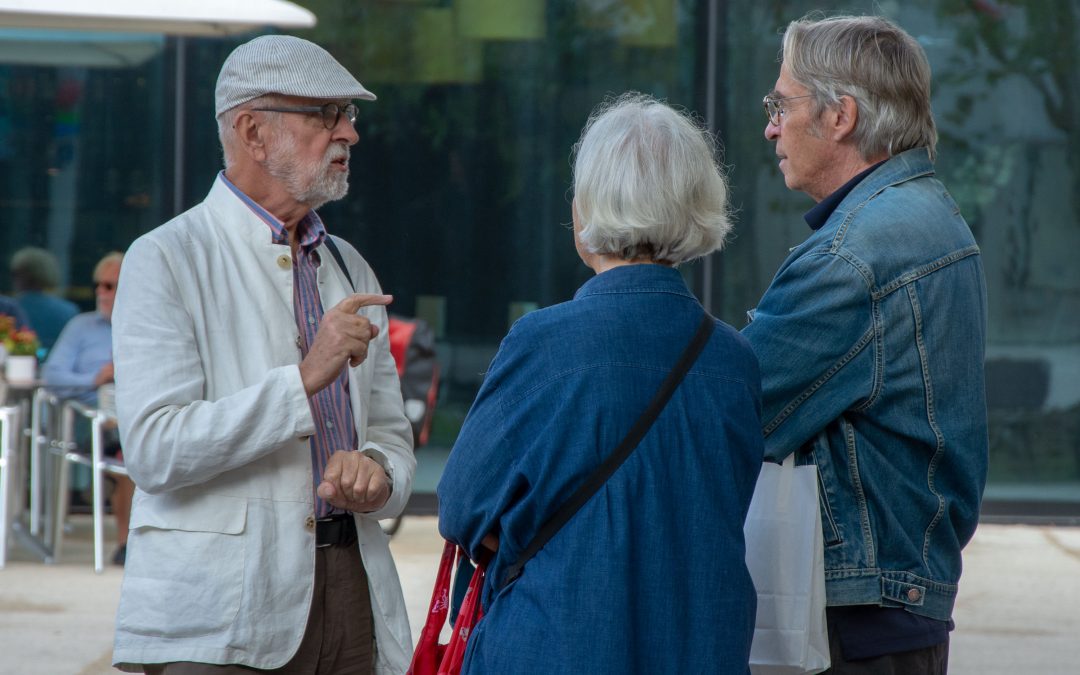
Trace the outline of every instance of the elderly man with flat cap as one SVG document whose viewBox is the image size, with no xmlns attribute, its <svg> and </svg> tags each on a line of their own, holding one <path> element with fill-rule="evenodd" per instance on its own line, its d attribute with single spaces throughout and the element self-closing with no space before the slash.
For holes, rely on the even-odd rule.
<svg viewBox="0 0 1080 675">
<path fill-rule="evenodd" d="M 126 256 L 113 319 L 117 406 L 126 463 L 136 487 L 113 659 L 122 670 L 173 675 L 200 673 L 401 673 L 408 665 L 412 643 L 400 585 L 379 519 L 399 514 L 408 498 L 415 466 L 412 440 L 387 339 L 386 297 L 369 266 L 349 244 L 328 234 L 315 209 L 347 193 L 349 147 L 357 142 L 355 99 L 376 99 L 324 49 L 294 36 L 263 36 L 238 47 L 224 62 L 216 87 L 216 113 L 225 166 L 202 203 L 135 241 Z"/>
</svg>

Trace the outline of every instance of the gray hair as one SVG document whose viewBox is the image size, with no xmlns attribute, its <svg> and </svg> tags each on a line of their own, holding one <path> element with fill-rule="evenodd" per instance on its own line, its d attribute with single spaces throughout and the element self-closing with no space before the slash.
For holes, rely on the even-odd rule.
<svg viewBox="0 0 1080 675">
<path fill-rule="evenodd" d="M 926 147 L 932 160 L 935 156 L 937 135 L 931 108 L 930 93 L 931 71 L 924 51 L 914 38 L 889 20 L 881 17 L 838 16 L 829 18 L 810 15 L 789 24 L 783 38 L 782 60 L 794 79 L 809 89 L 816 101 L 818 115 L 828 106 L 837 104 L 843 95 L 852 96 L 858 107 L 858 119 L 853 139 L 863 160 L 869 160 L 883 153 L 890 157 L 911 148 Z"/>
<path fill-rule="evenodd" d="M 223 155 L 224 168 L 229 169 L 234 161 L 233 156 L 236 140 L 235 126 L 236 119 L 241 113 L 256 107 L 273 107 L 283 103 L 282 97 L 274 94 L 267 94 L 251 100 L 220 113 L 217 117 L 218 135 Z M 275 126 L 281 117 L 281 113 L 273 112 L 262 112 Z"/>
<path fill-rule="evenodd" d="M 106 266 L 115 265 L 120 266 L 124 257 L 124 253 L 119 251 L 111 251 L 101 258 L 94 267 L 93 274 L 93 279 L 96 281 L 99 274 Z"/>
<path fill-rule="evenodd" d="M 56 289 L 59 285 L 61 280 L 59 266 L 55 257 L 52 253 L 44 249 L 36 247 L 25 247 L 16 252 L 11 259 L 10 268 L 13 280 L 18 290 L 40 291 Z"/>
<path fill-rule="evenodd" d="M 716 146 L 712 135 L 687 115 L 647 95 L 630 92 L 600 105 L 591 115 L 573 152 L 574 199 L 581 227 L 579 239 L 589 252 L 631 260 L 640 257 L 677 264 L 720 250 L 730 229 L 726 181 L 715 159 Z"/>
</svg>

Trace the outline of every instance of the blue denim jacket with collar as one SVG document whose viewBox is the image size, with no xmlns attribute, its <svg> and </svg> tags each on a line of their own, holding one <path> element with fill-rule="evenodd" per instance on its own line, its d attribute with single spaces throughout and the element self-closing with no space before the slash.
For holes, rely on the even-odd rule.
<svg viewBox="0 0 1080 675">
<path fill-rule="evenodd" d="M 961 570 L 961 550 L 975 531 L 987 468 L 988 443 L 983 366 L 986 328 L 985 281 L 978 247 L 955 202 L 936 178 L 926 149 L 914 149 L 891 158 L 857 185 L 837 207 L 825 225 L 790 252 L 743 330 L 761 363 L 766 457 L 776 461 L 798 450 L 798 463 L 815 463 L 819 469 L 828 605 L 872 604 L 897 607 L 941 621 L 950 618 Z"/>
<path fill-rule="evenodd" d="M 708 344 L 644 438 L 616 472 L 524 568 L 519 578 L 502 588 L 507 567 L 516 560 L 543 524 L 615 448 L 639 418 L 698 326 L 704 312 L 677 270 L 653 264 L 620 266 L 591 277 L 570 301 L 529 313 L 517 321 L 503 341 L 453 447 L 438 486 L 440 532 L 476 556 L 486 533 L 499 534 L 499 550 L 488 566 L 483 599 L 486 614 L 470 635 L 461 673 L 708 673 L 712 675 L 746 675 L 757 599 L 745 562 L 743 527 L 764 451 L 761 430 L 759 376 L 753 352 L 740 334 L 720 321 Z"/>
</svg>

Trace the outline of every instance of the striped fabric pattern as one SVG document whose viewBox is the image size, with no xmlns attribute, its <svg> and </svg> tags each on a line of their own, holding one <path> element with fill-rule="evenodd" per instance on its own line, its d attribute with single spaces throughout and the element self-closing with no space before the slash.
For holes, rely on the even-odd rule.
<svg viewBox="0 0 1080 675">
<path fill-rule="evenodd" d="M 355 450 L 358 446 L 358 439 L 353 422 L 347 369 L 343 369 L 337 380 L 311 397 L 309 401 L 315 425 L 315 431 L 310 442 L 313 468 L 313 494 L 316 517 L 320 518 L 342 512 L 320 498 L 315 492 L 330 456 L 337 449 Z M 301 353 L 305 358 L 316 335 L 324 312 L 318 290 L 317 271 L 321 262 L 317 249 L 327 235 L 323 222 L 314 211 L 310 211 L 297 225 L 298 251 L 293 259 L 294 291 L 294 313 L 299 332 Z M 224 183 L 270 228 L 273 244 L 288 245 L 288 235 L 283 223 L 244 194 L 226 178 L 223 171 L 220 176 Z"/>
<path fill-rule="evenodd" d="M 349 99 L 376 100 L 375 95 L 368 90 L 344 67 L 323 48 L 302 38 L 284 35 L 269 35 L 256 38 L 237 47 L 226 60 L 221 69 L 215 89 L 215 107 L 217 115 L 246 102 L 269 93 L 317 99 Z"/>
</svg>

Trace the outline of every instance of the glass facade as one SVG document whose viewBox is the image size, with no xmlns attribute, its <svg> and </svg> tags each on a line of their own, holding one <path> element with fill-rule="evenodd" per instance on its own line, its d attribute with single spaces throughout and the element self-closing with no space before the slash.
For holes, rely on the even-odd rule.
<svg viewBox="0 0 1080 675">
<path fill-rule="evenodd" d="M 774 0 L 300 0 L 320 18 L 318 28 L 295 33 L 324 45 L 380 97 L 362 105 L 348 198 L 320 210 L 330 229 L 350 241 L 370 260 L 399 313 L 424 317 L 437 332 L 443 376 L 432 446 L 448 448 L 504 332 L 521 313 L 568 299 L 590 273 L 576 257 L 569 227 L 570 150 L 591 109 L 605 97 L 629 90 L 644 91 L 695 112 L 722 139 L 737 215 L 736 235 L 724 253 L 684 267 L 684 275 L 714 313 L 739 328 L 789 249 L 808 234 L 801 215 L 813 205 L 805 195 L 786 191 L 764 131 L 760 99 L 776 81 L 781 32 L 788 21 L 814 9 L 813 1 Z M 913 33 L 927 51 L 934 73 L 934 105 L 940 132 L 938 173 L 957 199 L 983 250 L 991 303 L 987 364 L 991 449 L 989 498 L 1009 508 L 1080 509 L 1080 262 L 1080 77 L 1080 0 L 939 0 L 916 3 L 879 0 L 839 4 L 839 12 L 885 14 Z M 8 256 L 26 244 L 47 247 L 61 260 L 68 297 L 90 308 L 90 274 L 95 260 L 202 199 L 221 164 L 212 109 L 216 72 L 229 50 L 249 37 L 205 38 L 0 31 L 0 244 Z M 42 48 L 61 39 L 82 48 Z M 2 265 L 0 289 L 11 290 L 6 266 Z"/>
</svg>

